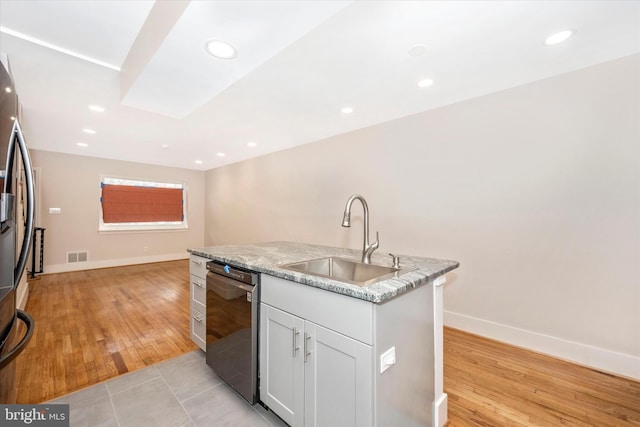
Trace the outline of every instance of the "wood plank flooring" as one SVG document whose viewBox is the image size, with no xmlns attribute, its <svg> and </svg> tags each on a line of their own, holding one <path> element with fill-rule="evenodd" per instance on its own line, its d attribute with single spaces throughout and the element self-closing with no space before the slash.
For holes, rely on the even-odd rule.
<svg viewBox="0 0 640 427">
<path fill-rule="evenodd" d="M 38 403 L 196 349 L 189 337 L 189 301 L 188 262 L 184 260 L 161 263 L 40 276 L 41 280 L 33 281 L 27 309 L 37 321 L 34 337 L 24 353 L 17 359 L 18 403 Z M 539 354 L 445 327 L 444 342 L 445 391 L 449 397 L 449 427 L 486 426 L 640 426 L 640 383 L 599 372 Z"/>
<path fill-rule="evenodd" d="M 108 379 L 182 354 L 197 348 L 189 336 L 190 319 L 189 308 L 190 300 L 188 260 L 46 275 L 30 283 L 30 294 L 26 309 L 34 318 L 36 327 L 32 340 L 17 361 L 17 403 L 39 403 Z"/>
<path fill-rule="evenodd" d="M 472 426 L 595 426 L 599 427 L 628 426 L 640 426 L 640 383 L 597 371 L 509 345 L 445 327 L 444 340 L 444 387 L 449 399 L 449 427 Z"/>
</svg>

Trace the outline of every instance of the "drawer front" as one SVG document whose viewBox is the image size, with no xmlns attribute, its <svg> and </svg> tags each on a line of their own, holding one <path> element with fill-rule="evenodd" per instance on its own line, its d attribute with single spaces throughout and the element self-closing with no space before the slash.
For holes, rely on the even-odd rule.
<svg viewBox="0 0 640 427">
<path fill-rule="evenodd" d="M 206 306 L 206 279 L 191 274 L 190 277 L 191 297 L 192 301 L 195 301 L 205 306 Z"/>
<path fill-rule="evenodd" d="M 369 345 L 373 345 L 373 304 L 369 302 L 279 278 L 264 274 L 261 278 L 261 302 L 268 304 L 281 310 L 310 321 Z"/>
<path fill-rule="evenodd" d="M 204 307 L 200 308 L 197 303 L 192 303 L 191 308 L 191 328 L 190 332 L 191 338 L 203 351 L 206 351 L 206 317 L 204 313 Z"/>
<path fill-rule="evenodd" d="M 190 274 L 199 278 L 206 279 L 206 272 L 207 274 L 206 264 L 209 260 L 205 258 L 194 255 L 190 255 Z"/>
</svg>

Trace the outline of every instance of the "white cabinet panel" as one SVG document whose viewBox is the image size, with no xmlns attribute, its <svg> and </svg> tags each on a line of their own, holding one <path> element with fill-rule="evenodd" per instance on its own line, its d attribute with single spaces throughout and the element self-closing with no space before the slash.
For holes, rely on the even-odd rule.
<svg viewBox="0 0 640 427">
<path fill-rule="evenodd" d="M 370 346 L 264 303 L 261 306 L 260 377 L 260 399 L 275 413 L 291 426 L 371 426 L 373 417 L 372 364 L 373 351 Z"/>
<path fill-rule="evenodd" d="M 190 274 L 200 278 L 205 279 L 207 271 L 206 264 L 209 260 L 206 258 L 201 257 L 191 254 L 190 257 Z"/>
<path fill-rule="evenodd" d="M 369 302 L 279 278 L 263 274 L 261 280 L 262 287 L 261 294 L 261 301 L 272 306 L 358 340 L 366 344 L 373 344 L 373 304 Z"/>
<path fill-rule="evenodd" d="M 305 368 L 305 427 L 360 426 L 372 426 L 372 350 L 370 346 L 310 322 L 305 322 L 305 338 L 307 342 L 307 358 Z"/>
<path fill-rule="evenodd" d="M 191 300 L 197 302 L 201 304 L 206 305 L 206 279 L 200 278 L 194 275 L 190 275 Z"/>
<path fill-rule="evenodd" d="M 200 307 L 199 303 L 192 303 L 191 308 L 191 332 L 190 334 L 191 338 L 201 349 L 206 351 L 206 320 L 204 306 Z"/>
<path fill-rule="evenodd" d="M 304 402 L 303 398 L 304 376 L 303 345 L 304 321 L 297 317 L 262 303 L 261 307 L 260 376 L 260 392 L 261 400 L 274 412 L 290 425 L 302 425 L 303 419 Z"/>
<path fill-rule="evenodd" d="M 206 351 L 206 272 L 207 274 L 206 264 L 209 260 L 205 258 L 190 254 L 190 294 L 191 318 L 190 335 L 192 340 L 204 351 Z"/>
</svg>

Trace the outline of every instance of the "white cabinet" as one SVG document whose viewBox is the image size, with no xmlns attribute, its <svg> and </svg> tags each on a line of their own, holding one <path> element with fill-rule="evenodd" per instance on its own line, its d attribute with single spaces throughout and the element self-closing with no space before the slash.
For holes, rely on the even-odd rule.
<svg viewBox="0 0 640 427">
<path fill-rule="evenodd" d="M 440 427 L 446 422 L 446 395 L 442 392 L 441 349 L 434 348 L 436 333 L 441 326 L 441 311 L 434 310 L 441 298 L 441 289 L 429 283 L 380 304 L 373 303 L 263 274 L 261 280 L 260 355 L 260 400 L 291 426 L 297 426 Z M 437 346 L 442 346 L 440 333 Z M 396 355 L 390 359 L 387 354 Z"/>
<path fill-rule="evenodd" d="M 310 322 L 305 322 L 305 338 L 307 345 L 305 372 L 305 385 L 304 426 L 372 426 L 372 347 Z"/>
<path fill-rule="evenodd" d="M 261 304 L 260 339 L 260 398 L 273 412 L 277 414 L 287 423 L 292 426 L 303 425 L 304 415 L 304 349 L 302 348 L 304 336 L 304 320 L 263 303 Z"/>
<path fill-rule="evenodd" d="M 191 296 L 190 303 L 190 309 L 191 321 L 190 334 L 191 338 L 201 349 L 206 351 L 206 272 L 207 274 L 206 264 L 209 260 L 205 258 L 190 254 L 190 292 Z"/>
<path fill-rule="evenodd" d="M 372 346 L 345 335 L 343 330 L 333 330 L 320 323 L 333 323 L 342 316 L 335 309 L 335 303 L 352 305 L 357 330 L 366 334 L 368 329 L 356 324 L 363 313 L 370 319 L 369 303 L 311 288 L 303 289 L 293 283 L 294 289 L 285 289 L 292 285 L 283 280 L 262 275 L 263 301 L 261 305 L 260 356 L 260 395 L 263 402 L 291 426 L 371 426 L 373 417 L 373 355 Z M 311 298 L 297 298 L 295 290 L 302 290 Z M 304 312 L 315 321 L 299 316 Z M 268 303 L 281 306 L 276 308 Z"/>
</svg>

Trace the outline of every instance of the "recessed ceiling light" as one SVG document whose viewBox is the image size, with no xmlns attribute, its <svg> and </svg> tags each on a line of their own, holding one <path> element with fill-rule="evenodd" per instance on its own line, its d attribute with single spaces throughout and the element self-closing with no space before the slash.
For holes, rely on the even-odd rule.
<svg viewBox="0 0 640 427">
<path fill-rule="evenodd" d="M 6 87 L 5 90 L 7 93 L 11 93 L 12 91 L 11 87 Z"/>
<path fill-rule="evenodd" d="M 235 48 L 230 44 L 226 42 L 219 40 L 212 40 L 206 43 L 206 48 L 207 52 L 213 56 L 222 59 L 232 59 L 237 56 L 237 52 Z"/>
<path fill-rule="evenodd" d="M 225 155 L 225 153 L 219 152 L 217 154 L 218 157 L 224 157 Z"/>
<path fill-rule="evenodd" d="M 165 149 L 169 147 L 169 144 L 165 143 L 161 145 L 161 148 L 165 148 Z"/>
<path fill-rule="evenodd" d="M 545 44 L 549 46 L 558 44 L 564 41 L 565 41 L 575 34 L 575 30 L 568 29 L 556 33 L 550 36 L 545 39 Z"/>
<path fill-rule="evenodd" d="M 344 114 L 351 114 L 353 112 L 353 108 L 351 107 L 345 107 L 341 109 L 341 112 Z"/>
<path fill-rule="evenodd" d="M 419 81 L 418 80 L 417 85 L 421 88 L 425 88 L 433 85 L 434 83 L 433 79 L 423 79 Z"/>
<path fill-rule="evenodd" d="M 256 147 L 257 145 L 257 143 L 253 142 L 249 142 L 247 145 L 250 147 Z"/>
<path fill-rule="evenodd" d="M 195 160 L 195 163 L 198 164 L 203 164 L 203 161 L 201 160 Z"/>
<path fill-rule="evenodd" d="M 89 105 L 89 109 L 95 112 L 104 112 L 105 110 L 104 108 L 98 105 Z"/>
<path fill-rule="evenodd" d="M 425 45 L 421 44 L 417 44 L 409 49 L 408 54 L 413 57 L 421 56 L 422 55 L 426 53 L 426 49 Z"/>
<path fill-rule="evenodd" d="M 88 144 L 86 143 L 81 142 L 77 142 L 76 145 L 80 147 L 88 147 Z"/>
<path fill-rule="evenodd" d="M 89 134 L 96 134 L 96 131 L 92 129 L 85 128 L 84 130 L 83 128 L 83 132 Z"/>
</svg>

